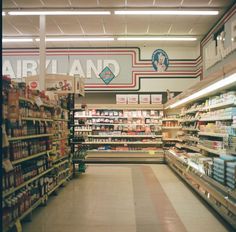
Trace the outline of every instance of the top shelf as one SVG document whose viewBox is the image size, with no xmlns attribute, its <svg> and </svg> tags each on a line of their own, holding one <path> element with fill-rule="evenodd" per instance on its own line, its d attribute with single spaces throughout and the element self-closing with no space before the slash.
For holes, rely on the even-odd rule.
<svg viewBox="0 0 236 232">
<path fill-rule="evenodd" d="M 120 118 L 124 119 L 131 118 L 145 118 L 156 119 L 160 119 L 163 117 L 159 116 L 154 117 L 156 116 L 111 116 L 107 115 L 101 116 L 102 115 L 98 116 L 89 116 L 91 115 L 87 116 L 85 115 L 83 116 L 78 116 L 74 117 L 75 119 L 79 118 L 77 119 L 82 118 Z"/>
<path fill-rule="evenodd" d="M 87 107 L 87 109 L 95 109 L 112 110 L 163 110 L 163 104 L 149 104 L 145 105 L 133 104 L 105 104 L 107 105 L 101 104 L 88 104 Z M 81 111 L 81 105 L 76 103 L 74 111 L 79 110 L 77 111 Z"/>
</svg>

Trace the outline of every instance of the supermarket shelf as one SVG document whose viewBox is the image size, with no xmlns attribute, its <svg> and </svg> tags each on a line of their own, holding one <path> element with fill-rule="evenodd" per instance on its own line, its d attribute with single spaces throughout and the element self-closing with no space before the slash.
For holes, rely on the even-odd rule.
<svg viewBox="0 0 236 232">
<path fill-rule="evenodd" d="M 74 117 L 74 119 L 87 118 L 110 118 L 108 119 L 113 118 L 120 118 L 124 119 L 133 118 L 141 118 L 156 119 L 160 119 L 163 117 L 159 116 L 155 116 L 157 117 L 151 116 L 110 116 L 108 115 L 104 116 L 106 115 L 102 116 L 101 115 L 99 116 L 78 116 Z"/>
<path fill-rule="evenodd" d="M 227 134 L 220 133 L 206 132 L 200 132 L 197 134 L 204 136 L 219 137 L 226 137 L 229 135 Z"/>
<path fill-rule="evenodd" d="M 55 121 L 60 121 L 69 122 L 69 120 L 67 119 L 52 119 Z"/>
<path fill-rule="evenodd" d="M 75 130 L 75 132 L 91 132 L 93 130 L 91 129 L 84 129 L 80 130 Z"/>
<path fill-rule="evenodd" d="M 23 97 L 19 97 L 19 100 L 26 101 L 31 103 L 34 104 L 36 102 L 32 99 L 30 99 Z"/>
<path fill-rule="evenodd" d="M 65 159 L 67 160 L 62 160 L 62 161 L 54 165 L 54 169 L 56 167 L 58 167 L 65 163 L 69 162 L 69 160 Z"/>
<path fill-rule="evenodd" d="M 19 221 L 17 220 L 21 221 L 23 219 L 36 208 L 43 202 L 44 198 L 41 198 L 38 200 L 27 210 L 19 217 L 13 222 L 9 224 L 7 229 L 2 231 L 6 232 L 8 231 L 15 225 L 16 221 Z"/>
<path fill-rule="evenodd" d="M 22 159 L 17 160 L 13 161 L 10 162 L 14 165 L 28 160 L 33 159 L 46 154 L 51 152 L 53 150 L 48 150 L 43 152 L 42 152 L 32 155 L 29 156 Z"/>
<path fill-rule="evenodd" d="M 181 129 L 183 127 L 178 127 L 180 126 L 176 127 L 162 127 L 162 129 Z"/>
<path fill-rule="evenodd" d="M 161 150 L 89 150 L 86 152 L 91 153 L 154 153 L 152 152 L 157 153 L 162 153 L 165 151 Z"/>
<path fill-rule="evenodd" d="M 163 105 L 161 104 L 146 104 L 148 105 L 141 104 L 143 105 L 137 104 L 103 104 L 88 104 L 87 107 L 87 109 L 91 109 L 114 110 L 163 110 Z M 77 105 L 75 107 L 79 106 L 79 107 L 81 106 Z M 79 109 L 75 109 L 73 110 L 77 110 Z"/>
<path fill-rule="evenodd" d="M 66 169 L 58 173 L 58 175 L 59 175 L 66 172 L 70 170 L 71 169 L 67 168 Z"/>
<path fill-rule="evenodd" d="M 162 142 L 112 142 L 108 141 L 106 142 L 83 142 L 81 143 L 86 145 L 92 144 L 90 145 L 95 144 L 141 144 L 139 145 L 148 144 L 162 144 Z"/>
<path fill-rule="evenodd" d="M 162 121 L 179 121 L 181 119 L 179 118 L 163 118 Z"/>
<path fill-rule="evenodd" d="M 199 130 L 200 129 L 191 128 L 187 128 L 183 127 L 182 130 L 187 131 L 194 131 L 198 132 Z"/>
<path fill-rule="evenodd" d="M 21 117 L 21 120 L 32 121 L 40 121 L 53 122 L 53 120 L 51 119 L 41 118 L 27 117 Z"/>
<path fill-rule="evenodd" d="M 186 145 L 182 145 L 182 148 L 185 148 L 196 152 L 200 152 L 200 148 L 198 147 L 190 146 Z"/>
<path fill-rule="evenodd" d="M 216 117 L 202 118 L 198 120 L 200 121 L 219 121 L 228 120 L 232 120 L 233 119 L 232 116 L 229 116 L 225 117 Z"/>
<path fill-rule="evenodd" d="M 53 160 L 53 163 L 55 163 L 59 161 L 65 159 L 63 158 L 68 158 L 70 156 L 63 156 L 55 160 Z"/>
<path fill-rule="evenodd" d="M 181 120 L 179 121 L 183 123 L 186 122 L 194 122 L 199 121 L 199 118 L 192 118 L 194 119 L 189 119 Z"/>
<path fill-rule="evenodd" d="M 20 140 L 31 139 L 35 138 L 48 137 L 54 135 L 52 134 L 40 134 L 38 135 L 31 135 L 27 136 L 15 137 L 9 137 L 8 140 L 11 141 Z"/>
<path fill-rule="evenodd" d="M 68 137 L 62 137 L 64 138 L 53 139 L 53 141 L 59 141 L 68 139 Z"/>
<path fill-rule="evenodd" d="M 198 145 L 198 148 L 206 151 L 217 155 L 226 155 L 226 152 L 224 150 L 220 150 L 212 149 L 206 147 L 202 145 Z"/>
<path fill-rule="evenodd" d="M 81 126 L 86 126 L 86 125 L 90 126 L 97 125 L 102 125 L 100 126 L 104 125 L 108 125 L 107 126 L 111 125 L 112 126 L 117 125 L 132 126 L 142 126 L 146 125 L 144 126 L 153 125 L 157 125 L 161 126 L 161 124 L 159 123 L 145 123 L 139 124 L 131 123 L 133 124 L 125 123 L 89 123 L 85 124 L 81 124 L 75 125 L 77 124 L 73 125 L 70 125 L 74 127 Z"/>
<path fill-rule="evenodd" d="M 140 138 L 149 138 L 149 137 L 151 138 L 162 137 L 162 135 L 88 135 L 87 137 L 103 138 L 111 137 L 111 138 L 115 137 L 114 138 L 118 137 L 117 138 L 123 137 L 127 138 L 125 137 Z"/>
<path fill-rule="evenodd" d="M 189 136 L 185 136 L 183 140 L 186 141 L 190 141 L 199 142 L 199 138 L 197 137 Z"/>
<path fill-rule="evenodd" d="M 235 190 L 233 191 L 226 187 L 215 181 L 211 178 L 201 173 L 194 168 L 189 166 L 182 160 L 175 155 L 168 151 L 166 156 L 166 160 L 169 167 L 176 173 L 188 184 L 213 208 L 232 226 L 236 229 L 236 219 L 235 221 L 236 213 L 236 206 L 235 208 L 236 200 L 236 195 Z"/>
<path fill-rule="evenodd" d="M 175 141 L 182 142 L 182 140 L 177 138 L 163 138 L 162 141 Z"/>
<path fill-rule="evenodd" d="M 207 106 L 203 108 L 205 110 L 214 109 L 227 108 L 225 107 L 235 106 L 236 104 L 236 102 L 231 100 L 231 101 L 220 103 L 209 106 Z"/>
<path fill-rule="evenodd" d="M 204 111 L 203 108 L 197 108 L 195 109 L 191 109 L 184 112 L 183 114 L 186 114 L 195 113 L 199 111 Z"/>
<path fill-rule="evenodd" d="M 9 191 L 5 192 L 4 191 L 2 195 L 3 197 L 4 198 L 9 195 L 24 187 L 30 183 L 36 180 L 46 174 L 54 169 L 54 167 L 53 167 L 49 169 L 34 177 L 18 186 Z"/>
<path fill-rule="evenodd" d="M 52 189 L 47 193 L 48 195 L 49 196 L 63 184 L 67 181 L 68 177 L 68 175 L 66 178 L 62 180 Z"/>
</svg>

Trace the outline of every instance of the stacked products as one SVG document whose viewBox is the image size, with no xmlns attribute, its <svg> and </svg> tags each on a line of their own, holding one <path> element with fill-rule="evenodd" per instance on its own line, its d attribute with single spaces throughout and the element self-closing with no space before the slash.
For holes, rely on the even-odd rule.
<svg viewBox="0 0 236 232">
<path fill-rule="evenodd" d="M 236 172 L 232 170 L 235 168 L 234 166 L 236 162 L 236 157 L 223 155 L 225 156 L 220 156 L 220 158 L 214 158 L 213 161 L 213 178 L 217 181 L 224 185 L 226 185 L 232 188 L 235 188 L 235 175 L 233 178 L 232 173 L 232 172 L 234 173 Z M 230 164 L 231 163 L 233 164 Z"/>
</svg>

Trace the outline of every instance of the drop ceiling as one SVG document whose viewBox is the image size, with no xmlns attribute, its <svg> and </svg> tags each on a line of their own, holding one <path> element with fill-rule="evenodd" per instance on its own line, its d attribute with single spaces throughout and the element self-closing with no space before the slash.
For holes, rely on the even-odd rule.
<svg viewBox="0 0 236 232">
<path fill-rule="evenodd" d="M 168 46 L 197 46 L 202 38 L 210 29 L 222 16 L 226 11 L 235 1 L 233 0 L 32 0 L 3 0 L 3 10 L 38 9 L 77 9 L 81 10 L 86 9 L 102 9 L 111 10 L 112 14 L 105 16 L 46 16 L 46 34 L 49 36 L 158 36 L 162 35 L 175 36 L 192 36 L 197 37 L 197 41 L 191 42 L 130 41 L 93 42 L 48 42 L 47 47 L 84 47 L 139 46 Z M 28 36 L 39 37 L 39 16 L 7 16 L 3 16 L 3 36 Z M 172 9 L 210 9 L 219 10 L 219 15 L 213 16 L 136 16 L 114 15 L 113 11 L 117 9 L 135 9 L 153 9 L 154 10 L 171 8 Z M 4 44 L 3 47 L 38 47 L 38 42 L 26 43 Z"/>
</svg>

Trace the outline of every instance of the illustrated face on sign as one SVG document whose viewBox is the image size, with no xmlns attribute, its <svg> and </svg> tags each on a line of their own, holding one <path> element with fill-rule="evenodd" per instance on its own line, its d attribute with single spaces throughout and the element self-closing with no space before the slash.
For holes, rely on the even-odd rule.
<svg viewBox="0 0 236 232">
<path fill-rule="evenodd" d="M 160 49 L 158 49 L 154 51 L 152 57 L 152 64 L 154 69 L 158 72 L 165 72 L 167 69 L 169 65 L 169 60 L 167 54 L 165 53 L 166 52 Z"/>
</svg>

